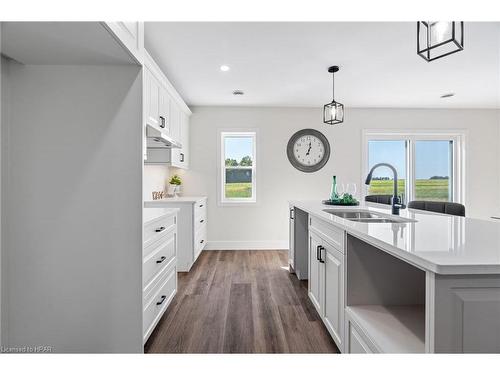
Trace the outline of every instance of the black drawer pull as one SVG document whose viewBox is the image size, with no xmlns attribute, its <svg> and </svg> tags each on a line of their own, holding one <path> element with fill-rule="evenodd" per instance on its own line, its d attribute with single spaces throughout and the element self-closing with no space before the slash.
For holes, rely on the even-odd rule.
<svg viewBox="0 0 500 375">
<path fill-rule="evenodd" d="M 199 207 L 202 208 L 203 206 L 203 204 L 200 204 Z"/>
<path fill-rule="evenodd" d="M 165 122 L 166 124 L 165 117 L 161 116 L 159 117 L 160 121 L 160 125 L 158 125 L 162 128 L 165 128 Z"/>
<path fill-rule="evenodd" d="M 167 257 L 163 256 L 158 260 L 157 259 L 156 263 L 159 264 L 163 262 L 166 258 Z"/>
<path fill-rule="evenodd" d="M 200 243 L 204 243 L 204 240 L 201 240 Z"/>
<path fill-rule="evenodd" d="M 200 223 L 203 223 L 204 221 L 204 219 L 200 220 Z"/>
<path fill-rule="evenodd" d="M 155 229 L 155 232 L 159 233 L 165 230 L 166 228 L 162 226 L 162 227 Z"/>
<path fill-rule="evenodd" d="M 155 304 L 158 305 L 164 304 L 163 303 L 165 300 L 166 299 L 166 295 L 162 295 L 161 298 L 161 300 Z"/>
<path fill-rule="evenodd" d="M 322 246 L 318 245 L 317 247 L 317 251 L 316 253 L 318 262 L 320 259 L 320 254 L 319 256 L 320 248 Z"/>
</svg>

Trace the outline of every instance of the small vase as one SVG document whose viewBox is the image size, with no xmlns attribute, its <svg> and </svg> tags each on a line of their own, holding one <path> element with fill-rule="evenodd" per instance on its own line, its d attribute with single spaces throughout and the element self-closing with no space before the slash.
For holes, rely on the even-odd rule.
<svg viewBox="0 0 500 375">
<path fill-rule="evenodd" d="M 175 198 L 177 198 L 179 197 L 180 187 L 179 185 L 171 184 L 169 184 L 169 195 Z"/>
</svg>

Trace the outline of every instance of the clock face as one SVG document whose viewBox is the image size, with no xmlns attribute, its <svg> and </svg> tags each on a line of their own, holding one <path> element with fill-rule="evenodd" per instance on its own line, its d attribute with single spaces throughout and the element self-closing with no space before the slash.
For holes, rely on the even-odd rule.
<svg viewBox="0 0 500 375">
<path fill-rule="evenodd" d="M 287 155 L 290 162 L 296 169 L 305 172 L 314 172 L 322 168 L 327 162 L 330 155 L 330 146 L 328 141 L 324 135 L 315 129 L 303 129 L 292 135 L 288 143 L 287 150 Z"/>
<path fill-rule="evenodd" d="M 294 156 L 297 161 L 301 164 L 305 166 L 313 166 L 317 164 L 322 160 L 324 153 L 324 145 L 322 141 L 317 137 L 313 135 L 305 135 L 295 141 L 294 146 Z"/>
</svg>

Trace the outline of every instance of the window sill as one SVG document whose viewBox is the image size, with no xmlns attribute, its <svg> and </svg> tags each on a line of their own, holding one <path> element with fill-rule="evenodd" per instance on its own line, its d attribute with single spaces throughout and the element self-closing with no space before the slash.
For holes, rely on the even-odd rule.
<svg viewBox="0 0 500 375">
<path fill-rule="evenodd" d="M 242 207 L 253 206 L 257 205 L 257 201 L 255 200 L 251 200 L 247 201 L 220 201 L 218 202 L 218 206 L 223 207 Z"/>
</svg>

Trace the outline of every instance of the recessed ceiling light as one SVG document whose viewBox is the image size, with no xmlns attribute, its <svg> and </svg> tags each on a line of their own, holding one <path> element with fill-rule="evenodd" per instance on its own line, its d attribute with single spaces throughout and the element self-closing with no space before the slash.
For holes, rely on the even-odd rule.
<svg viewBox="0 0 500 375">
<path fill-rule="evenodd" d="M 455 96 L 455 93 L 448 93 L 441 95 L 440 98 L 449 98 Z"/>
<path fill-rule="evenodd" d="M 230 70 L 230 67 L 226 65 L 221 65 L 220 68 L 221 71 L 226 72 Z"/>
<path fill-rule="evenodd" d="M 241 90 L 234 90 L 233 93 L 233 95 L 240 96 L 244 95 L 244 92 Z"/>
</svg>

